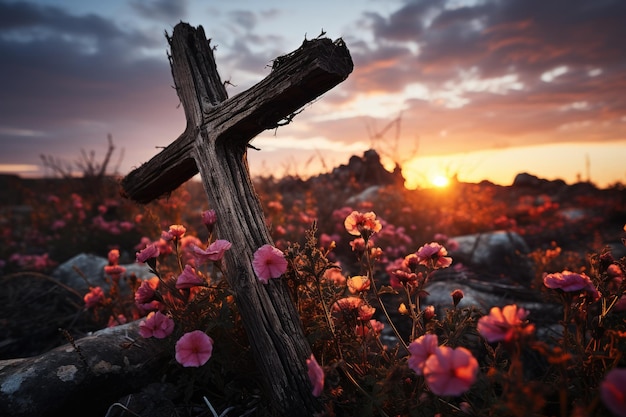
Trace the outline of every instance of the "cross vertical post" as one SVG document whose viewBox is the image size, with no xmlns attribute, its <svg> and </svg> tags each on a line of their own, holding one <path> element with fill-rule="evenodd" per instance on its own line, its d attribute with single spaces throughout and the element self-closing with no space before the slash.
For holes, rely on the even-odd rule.
<svg viewBox="0 0 626 417">
<path fill-rule="evenodd" d="M 354 67 L 348 50 L 343 42 L 324 39 L 305 40 L 299 49 L 275 60 L 270 74 L 253 87 L 229 99 L 218 74 L 212 50 L 201 26 L 196 29 L 181 21 L 175 28 L 170 39 L 172 72 L 178 94 L 184 108 L 187 124 L 185 131 L 171 144 L 149 161 L 132 172 L 122 180 L 122 195 L 141 203 L 147 203 L 173 190 L 199 172 L 211 208 L 215 210 L 219 220 L 216 226 L 217 237 L 232 242 L 232 249 L 225 254 L 225 275 L 232 290 L 246 330 L 257 365 L 278 413 L 282 415 L 313 415 L 322 411 L 322 404 L 312 396 L 305 360 L 311 355 L 298 315 L 282 280 L 271 280 L 266 286 L 258 281 L 252 267 L 253 254 L 261 245 L 274 243 L 267 227 L 261 205 L 250 178 L 247 162 L 248 143 L 263 130 L 279 127 L 283 120 L 290 120 L 294 112 L 347 78 Z"/>
</svg>

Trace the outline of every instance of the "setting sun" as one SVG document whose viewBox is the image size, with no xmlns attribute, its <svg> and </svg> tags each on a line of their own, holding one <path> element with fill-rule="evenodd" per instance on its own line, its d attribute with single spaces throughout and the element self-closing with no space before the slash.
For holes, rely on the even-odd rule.
<svg viewBox="0 0 626 417">
<path fill-rule="evenodd" d="M 443 188 L 448 186 L 450 182 L 448 178 L 446 176 L 442 175 L 436 175 L 430 179 L 430 183 L 434 186 L 438 188 Z"/>
</svg>

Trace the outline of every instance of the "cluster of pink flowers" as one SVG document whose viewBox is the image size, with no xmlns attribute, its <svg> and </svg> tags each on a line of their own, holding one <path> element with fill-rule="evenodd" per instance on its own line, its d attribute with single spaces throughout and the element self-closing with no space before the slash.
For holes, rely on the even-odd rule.
<svg viewBox="0 0 626 417">
<path fill-rule="evenodd" d="M 171 244 L 178 254 L 181 248 L 187 257 L 185 267 L 175 280 L 175 288 L 181 292 L 186 291 L 187 297 L 199 288 L 207 285 L 206 279 L 193 267 L 201 264 L 210 262 L 217 263 L 221 261 L 227 251 L 231 248 L 232 244 L 225 240 L 217 240 L 209 243 L 206 248 L 202 248 L 200 240 L 191 236 L 186 236 L 186 228 L 182 225 L 171 225 L 168 230 L 163 232 L 159 241 L 155 242 L 144 241 L 141 249 L 136 255 L 137 262 L 148 263 L 155 272 L 157 258 L 170 254 L 173 250 Z M 158 276 L 142 282 L 135 294 L 135 303 L 142 311 L 151 311 L 148 315 L 140 324 L 140 335 L 145 338 L 153 337 L 158 338 L 167 338 L 174 332 L 175 322 L 167 311 L 167 297 L 160 293 L 161 281 Z M 183 334 L 178 340 L 175 346 L 175 355 L 176 361 L 185 367 L 198 367 L 206 364 L 212 355 L 214 340 L 201 330 L 195 330 Z M 215 211 L 204 211 L 201 218 L 206 227 L 211 231 L 216 221 Z"/>
<path fill-rule="evenodd" d="M 55 264 L 49 257 L 47 253 L 40 255 L 24 255 L 16 253 L 10 256 L 8 260 L 11 263 L 17 264 L 21 268 L 26 268 L 39 271 L 45 270 L 49 268 Z"/>
<path fill-rule="evenodd" d="M 332 305 L 331 309 L 334 314 L 335 319 L 337 323 L 353 324 L 355 319 L 358 322 L 354 328 L 356 336 L 367 336 L 373 334 L 380 334 L 384 327 L 384 324 L 372 318 L 377 309 L 367 304 L 361 297 L 349 296 L 338 300 Z"/>
<path fill-rule="evenodd" d="M 435 395 L 447 395 L 458 396 L 468 391 L 476 380 L 479 368 L 477 361 L 470 351 L 462 347 L 452 348 L 445 346 L 439 346 L 437 336 L 433 334 L 425 334 L 412 342 L 409 346 L 410 356 L 408 360 L 408 366 L 419 375 L 423 375 L 428 386 Z"/>
<path fill-rule="evenodd" d="M 142 337 L 147 338 L 154 337 L 160 339 L 164 338 L 170 335 L 174 328 L 174 321 L 168 316 L 158 311 L 154 311 L 149 313 L 145 320 L 141 320 L 139 332 Z"/>
<path fill-rule="evenodd" d="M 115 282 L 119 282 L 122 275 L 126 273 L 126 268 L 120 265 L 119 264 L 120 253 L 118 249 L 111 249 L 108 254 L 108 259 L 109 263 L 104 267 L 104 271 L 106 275 L 110 276 Z"/>
<path fill-rule="evenodd" d="M 105 299 L 105 295 L 103 289 L 98 286 L 96 287 L 90 287 L 89 291 L 83 298 L 86 308 L 93 308 L 101 304 Z"/>
<path fill-rule="evenodd" d="M 374 319 L 370 319 L 369 321 L 361 321 L 361 323 L 357 324 L 355 328 L 355 334 L 360 337 L 378 336 L 382 331 L 385 327 L 383 323 Z"/>
<path fill-rule="evenodd" d="M 418 267 L 422 265 L 433 270 L 450 267 L 453 259 L 447 255 L 447 249 L 437 242 L 432 242 L 419 248 L 416 252 L 408 255 L 403 258 L 399 258 L 387 265 L 386 270 L 390 278 L 390 284 L 392 288 L 399 289 L 405 288 L 412 289 L 422 287 L 426 282 L 429 275 L 425 275 L 423 271 L 418 271 Z"/>
<path fill-rule="evenodd" d="M 116 220 L 110 221 L 105 220 L 103 216 L 99 215 L 92 219 L 92 223 L 94 227 L 102 231 L 109 233 L 113 235 L 118 235 L 122 233 L 128 232 L 134 229 L 135 227 L 133 223 L 126 221 L 120 221 Z"/>
</svg>

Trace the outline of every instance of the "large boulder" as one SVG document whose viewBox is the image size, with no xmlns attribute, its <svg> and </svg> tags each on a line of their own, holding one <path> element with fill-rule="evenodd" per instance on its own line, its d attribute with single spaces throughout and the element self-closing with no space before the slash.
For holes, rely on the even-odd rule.
<svg viewBox="0 0 626 417">
<path fill-rule="evenodd" d="M 38 356 L 0 361 L 0 416 L 17 416 L 104 415 L 109 405 L 124 395 L 137 390 L 149 383 L 153 382 L 173 355 L 173 348 L 167 343 L 153 338 L 144 339 L 139 336 L 139 320 L 128 324 L 102 330 L 90 336 L 77 340 L 74 345 L 64 345 Z"/>
<path fill-rule="evenodd" d="M 325 174 L 344 182 L 353 180 L 365 187 L 373 185 L 385 185 L 404 184 L 404 179 L 400 167 L 396 166 L 392 173 L 387 171 L 381 162 L 379 154 L 375 150 L 371 149 L 366 151 L 362 157 L 354 155 L 350 158 L 347 165 L 341 165 L 333 170 L 331 174 Z"/>
<path fill-rule="evenodd" d="M 516 304 L 530 311 L 532 320 L 537 323 L 545 330 L 554 325 L 556 321 L 549 318 L 560 317 L 559 307 L 545 302 L 540 291 L 532 286 L 535 275 L 534 266 L 528 255 L 529 249 L 521 236 L 517 233 L 505 231 L 496 231 L 487 233 L 460 236 L 450 239 L 457 242 L 458 246 L 449 252 L 454 261 L 453 267 L 437 271 L 426 285 L 425 289 L 428 294 L 422 301 L 422 305 L 433 305 L 441 318 L 446 309 L 454 307 L 450 293 L 457 289 L 463 290 L 464 296 L 458 307 L 476 307 L 486 315 L 492 307 L 501 307 L 508 304 Z"/>
<path fill-rule="evenodd" d="M 52 277 L 64 284 L 80 292 L 86 293 L 89 289 L 89 286 L 99 286 L 104 289 L 109 288 L 105 278 L 104 268 L 108 263 L 108 259 L 90 254 L 82 253 L 74 257 L 57 267 L 52 274 Z M 135 274 L 138 279 L 146 279 L 155 276 L 149 270 L 148 265 L 135 263 L 135 264 L 122 265 L 126 270 L 127 275 Z"/>
<path fill-rule="evenodd" d="M 493 281 L 498 280 L 516 283 L 528 288 L 534 278 L 534 270 L 532 261 L 527 257 L 530 251 L 524 239 L 518 233 L 507 231 L 494 231 L 492 232 L 460 236 L 452 238 L 458 244 L 457 248 L 449 251 L 456 264 L 461 263 L 470 270 L 477 279 L 485 281 Z"/>
</svg>

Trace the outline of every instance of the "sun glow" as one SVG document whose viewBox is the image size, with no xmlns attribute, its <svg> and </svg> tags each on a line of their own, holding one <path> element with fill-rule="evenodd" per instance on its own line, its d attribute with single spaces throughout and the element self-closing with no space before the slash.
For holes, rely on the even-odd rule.
<svg viewBox="0 0 626 417">
<path fill-rule="evenodd" d="M 439 188 L 443 188 L 447 187 L 450 183 L 450 182 L 449 178 L 444 175 L 436 175 L 430 178 L 430 182 L 434 187 Z"/>
</svg>

